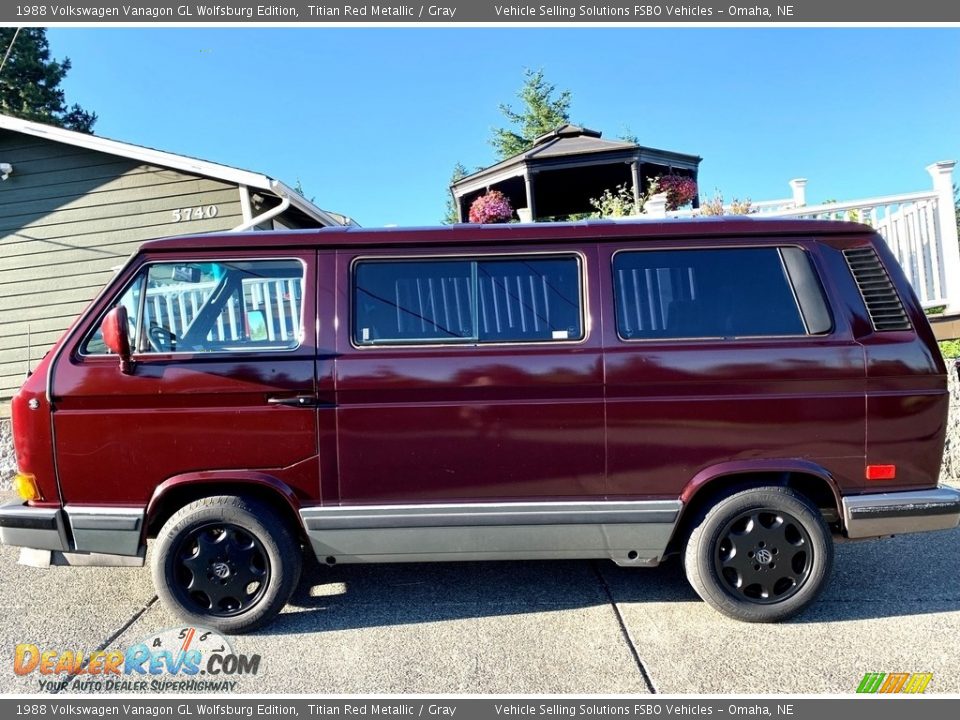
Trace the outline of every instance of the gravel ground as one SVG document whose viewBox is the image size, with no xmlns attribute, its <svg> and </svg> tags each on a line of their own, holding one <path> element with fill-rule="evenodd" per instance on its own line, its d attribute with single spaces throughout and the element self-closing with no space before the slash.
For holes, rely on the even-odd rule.
<svg viewBox="0 0 960 720">
<path fill-rule="evenodd" d="M 11 423 L 9 418 L 0 418 L 0 491 L 6 491 L 10 489 L 10 485 L 11 479 L 15 471 L 15 462 L 12 439 Z"/>
<path fill-rule="evenodd" d="M 950 391 L 950 407 L 946 443 L 943 463 L 941 467 L 941 482 L 960 481 L 960 382 L 955 367 L 955 361 L 947 360 L 950 371 L 948 375 Z"/>
</svg>

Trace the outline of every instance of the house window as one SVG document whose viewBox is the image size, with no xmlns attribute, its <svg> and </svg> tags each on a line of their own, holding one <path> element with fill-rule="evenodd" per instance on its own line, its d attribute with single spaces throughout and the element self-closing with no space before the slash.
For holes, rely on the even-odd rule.
<svg viewBox="0 0 960 720">
<path fill-rule="evenodd" d="M 354 342 L 359 345 L 435 343 L 487 343 L 579 340 L 583 338 L 580 262 L 575 256 L 542 257 L 536 256 L 480 259 L 369 260 L 358 263 L 354 273 Z"/>
<path fill-rule="evenodd" d="M 733 248 L 619 252 L 614 257 L 613 268 L 617 326 L 620 337 L 624 339 L 730 338 L 760 336 L 789 336 L 827 332 L 832 325 L 818 280 L 806 254 L 798 248 Z"/>
</svg>

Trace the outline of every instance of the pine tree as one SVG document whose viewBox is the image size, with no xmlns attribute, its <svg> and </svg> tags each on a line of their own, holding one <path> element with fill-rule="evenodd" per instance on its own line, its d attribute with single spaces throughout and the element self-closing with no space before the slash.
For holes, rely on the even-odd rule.
<svg viewBox="0 0 960 720">
<path fill-rule="evenodd" d="M 446 211 L 442 223 L 447 225 L 460 223 L 457 205 L 449 191 L 449 186 L 466 176 L 468 174 L 467 169 L 458 161 L 454 167 L 448 187 L 448 195 L 446 203 Z"/>
<path fill-rule="evenodd" d="M 0 53 L 9 52 L 0 74 L 0 113 L 32 121 L 54 125 L 79 132 L 90 133 L 97 118 L 96 114 L 85 110 L 76 103 L 68 107 L 60 84 L 71 68 L 69 57 L 59 61 L 51 58 L 45 28 L 25 28 L 0 28 Z"/>
<path fill-rule="evenodd" d="M 535 70 L 526 69 L 524 85 L 517 94 L 523 104 L 519 111 L 506 104 L 500 104 L 500 111 L 514 128 L 495 128 L 491 142 L 501 160 L 512 156 L 531 148 L 536 138 L 569 122 L 570 92 L 565 90 L 555 97 L 556 87 L 545 79 L 543 69 Z"/>
</svg>

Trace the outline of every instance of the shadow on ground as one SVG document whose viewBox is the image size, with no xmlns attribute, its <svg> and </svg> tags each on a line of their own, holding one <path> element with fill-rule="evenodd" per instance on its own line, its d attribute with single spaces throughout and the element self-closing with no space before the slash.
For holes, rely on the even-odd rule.
<svg viewBox="0 0 960 720">
<path fill-rule="evenodd" d="M 620 568 L 608 561 L 562 561 L 321 566 L 313 561 L 306 566 L 288 612 L 261 632 L 275 634 L 354 629 L 378 626 L 403 625 L 591 607 L 605 604 L 702 603 L 685 579 L 678 557 L 656 568 Z M 960 610 L 960 529 L 885 540 L 837 544 L 835 565 L 828 587 L 813 605 L 790 622 L 801 624 L 885 618 Z"/>
</svg>

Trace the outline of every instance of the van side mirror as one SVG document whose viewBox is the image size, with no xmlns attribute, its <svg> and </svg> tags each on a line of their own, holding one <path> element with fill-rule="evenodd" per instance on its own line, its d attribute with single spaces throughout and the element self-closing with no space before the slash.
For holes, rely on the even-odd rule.
<svg viewBox="0 0 960 720">
<path fill-rule="evenodd" d="M 119 305 L 108 312 L 101 324 L 101 330 L 104 342 L 108 349 L 119 357 L 121 373 L 128 374 L 132 372 L 131 349 L 128 334 L 128 320 L 126 307 Z"/>
</svg>

